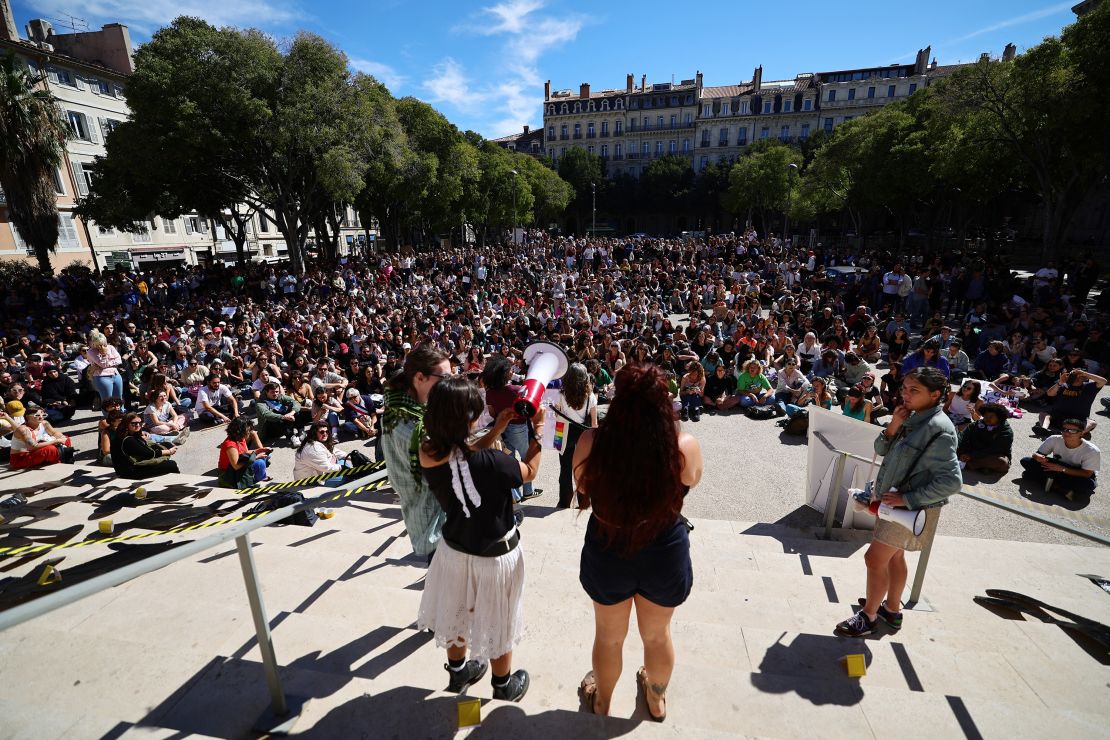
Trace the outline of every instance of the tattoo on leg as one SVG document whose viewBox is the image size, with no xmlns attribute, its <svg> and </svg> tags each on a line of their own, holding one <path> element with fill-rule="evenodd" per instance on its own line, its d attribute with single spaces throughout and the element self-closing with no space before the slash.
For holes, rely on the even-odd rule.
<svg viewBox="0 0 1110 740">
<path fill-rule="evenodd" d="M 661 698 L 665 697 L 665 695 L 667 688 L 667 684 L 661 684 L 652 682 L 649 684 L 651 689 L 655 694 Z"/>
</svg>

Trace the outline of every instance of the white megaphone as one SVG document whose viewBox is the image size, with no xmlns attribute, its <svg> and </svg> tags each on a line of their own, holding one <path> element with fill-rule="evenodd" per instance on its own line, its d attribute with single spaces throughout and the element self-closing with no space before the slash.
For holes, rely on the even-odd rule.
<svg viewBox="0 0 1110 740">
<path fill-rule="evenodd" d="M 564 351 L 557 345 L 542 340 L 531 344 L 524 349 L 523 358 L 528 367 L 526 379 L 513 408 L 517 413 L 526 418 L 531 418 L 537 411 L 548 383 L 563 376 L 568 369 L 569 361 Z"/>
<path fill-rule="evenodd" d="M 869 511 L 878 518 L 893 522 L 909 530 L 916 536 L 920 536 L 925 526 L 926 520 L 926 514 L 924 509 L 915 510 L 899 509 L 877 501 L 870 502 Z"/>
</svg>

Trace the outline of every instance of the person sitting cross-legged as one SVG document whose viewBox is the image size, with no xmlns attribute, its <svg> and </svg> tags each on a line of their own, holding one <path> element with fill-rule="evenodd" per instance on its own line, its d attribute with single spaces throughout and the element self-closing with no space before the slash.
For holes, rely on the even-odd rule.
<svg viewBox="0 0 1110 740">
<path fill-rule="evenodd" d="M 766 406 L 775 404 L 775 398 L 770 381 L 763 373 L 762 365 L 759 361 L 754 359 L 748 361 L 744 366 L 744 371 L 738 376 L 736 386 L 737 392 L 740 398 L 740 404 L 744 409 L 756 406 Z"/>
<path fill-rule="evenodd" d="M 1013 432 L 1008 422 L 1009 412 L 1005 407 L 999 404 L 988 403 L 981 405 L 978 411 L 980 418 L 963 429 L 958 435 L 957 456 L 963 469 L 991 473 L 1004 474 L 1010 470 L 1013 439 Z"/>
<path fill-rule="evenodd" d="M 1096 445 L 1083 439 L 1085 425 L 1082 420 L 1069 418 L 1062 422 L 1062 434 L 1052 436 L 1045 440 L 1034 454 L 1021 460 L 1024 471 L 1021 478 L 1042 484 L 1047 492 L 1054 490 L 1064 494 L 1068 500 L 1073 500 L 1076 493 L 1092 495 L 1097 485 L 1097 473 L 1100 467 L 1100 450 Z"/>
</svg>

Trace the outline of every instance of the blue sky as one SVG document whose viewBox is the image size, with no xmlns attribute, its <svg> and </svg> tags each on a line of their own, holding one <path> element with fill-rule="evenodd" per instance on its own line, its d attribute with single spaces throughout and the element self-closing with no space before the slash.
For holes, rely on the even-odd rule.
<svg viewBox="0 0 1110 740">
<path fill-rule="evenodd" d="M 626 74 L 647 75 L 649 83 L 691 78 L 700 69 L 708 86 L 748 81 L 755 66 L 764 66 L 764 80 L 792 78 L 795 74 L 913 61 L 917 49 L 930 45 L 940 65 L 976 59 L 984 50 L 998 56 L 1009 41 L 1023 50 L 1072 22 L 1071 0 L 935 0 L 925 5 L 905 3 L 834 3 L 800 0 L 790 3 L 708 3 L 559 0 L 505 0 L 468 2 L 383 0 L 107 0 L 13 0 L 19 29 L 31 18 L 47 17 L 61 33 L 66 15 L 80 16 L 93 29 L 110 22 L 126 23 L 138 44 L 179 14 L 197 15 L 215 24 L 261 28 L 280 40 L 303 28 L 318 33 L 346 52 L 354 68 L 374 74 L 398 96 L 411 95 L 432 103 L 462 129 L 472 129 L 487 137 L 501 136 L 542 122 L 543 83 L 550 78 L 554 89 L 573 88 L 586 81 L 596 89 L 624 87 Z"/>
</svg>

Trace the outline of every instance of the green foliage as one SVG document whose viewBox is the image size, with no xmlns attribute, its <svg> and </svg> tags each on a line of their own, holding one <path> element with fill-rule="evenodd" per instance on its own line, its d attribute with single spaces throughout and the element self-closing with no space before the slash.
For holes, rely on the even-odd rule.
<svg viewBox="0 0 1110 740">
<path fill-rule="evenodd" d="M 665 213 L 685 209 L 693 190 L 694 182 L 694 174 L 687 159 L 679 156 L 668 156 L 651 161 L 641 174 L 640 183 L 640 191 L 648 207 Z"/>
<path fill-rule="evenodd" d="M 41 270 L 51 272 L 50 256 L 55 250 L 59 234 L 58 215 L 54 182 L 54 173 L 62 163 L 68 128 L 49 93 L 35 88 L 36 82 L 25 65 L 12 52 L 0 56 L 0 184 L 7 198 L 8 218 L 25 242 L 33 249 Z"/>
<path fill-rule="evenodd" d="M 758 211 L 764 214 L 769 211 L 784 211 L 787 207 L 796 184 L 797 179 L 790 164 L 799 165 L 801 161 L 800 153 L 794 148 L 773 140 L 766 140 L 752 147 L 749 154 L 739 159 L 732 168 L 729 175 L 729 185 L 722 202 L 726 209 L 737 215 Z"/>
</svg>

